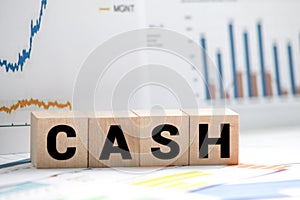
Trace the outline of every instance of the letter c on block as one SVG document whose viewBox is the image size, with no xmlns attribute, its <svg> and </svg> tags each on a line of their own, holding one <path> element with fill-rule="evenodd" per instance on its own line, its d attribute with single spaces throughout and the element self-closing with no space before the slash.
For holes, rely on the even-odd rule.
<svg viewBox="0 0 300 200">
<path fill-rule="evenodd" d="M 76 137 L 76 133 L 74 129 L 71 127 L 67 125 L 58 125 L 50 129 L 50 130 L 47 137 L 47 150 L 50 156 L 55 159 L 58 160 L 67 160 L 71 158 L 75 155 L 76 149 L 76 147 L 68 147 L 66 148 L 66 152 L 62 153 L 61 153 L 57 151 L 57 147 L 56 140 L 58 133 L 62 132 L 66 133 L 67 137 Z"/>
</svg>

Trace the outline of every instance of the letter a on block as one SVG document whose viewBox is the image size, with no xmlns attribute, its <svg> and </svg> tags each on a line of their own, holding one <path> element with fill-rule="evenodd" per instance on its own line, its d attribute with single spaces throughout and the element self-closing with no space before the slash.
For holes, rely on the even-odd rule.
<svg viewBox="0 0 300 200">
<path fill-rule="evenodd" d="M 131 160 L 132 158 L 122 130 L 120 125 L 112 125 L 109 130 L 103 149 L 100 156 L 99 160 L 109 160 L 110 154 L 113 153 L 120 153 L 123 160 Z M 118 146 L 114 146 L 114 141 L 116 140 L 118 144 Z"/>
<path fill-rule="evenodd" d="M 236 113 L 228 109 L 200 109 L 198 110 L 184 110 L 190 117 L 190 158 L 189 163 L 190 165 L 213 164 L 238 164 L 238 154 L 239 132 L 239 115 Z"/>
<path fill-rule="evenodd" d="M 94 117 L 89 118 L 89 167 L 118 167 L 135 166 L 139 166 L 139 118 L 133 113 L 129 111 L 118 111 L 114 112 L 110 111 L 104 111 L 100 112 L 96 112 Z"/>
</svg>

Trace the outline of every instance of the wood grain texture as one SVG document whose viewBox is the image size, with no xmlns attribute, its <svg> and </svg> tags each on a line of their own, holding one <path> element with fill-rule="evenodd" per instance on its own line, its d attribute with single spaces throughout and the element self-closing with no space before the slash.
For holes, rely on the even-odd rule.
<svg viewBox="0 0 300 200">
<path fill-rule="evenodd" d="M 31 148 L 30 152 L 31 160 L 33 164 L 36 168 L 70 168 L 72 167 L 81 168 L 87 167 L 87 163 L 88 159 L 87 154 L 88 118 L 82 115 L 78 115 L 74 118 L 74 112 L 31 112 Z M 49 153 L 47 146 L 47 139 L 49 131 L 54 127 L 59 125 L 66 125 L 72 128 L 75 132 L 76 136 L 74 137 L 67 137 L 66 133 L 62 132 L 59 132 L 56 137 L 56 150 L 60 153 L 65 153 L 68 147 L 76 147 L 75 154 L 71 158 L 64 160 L 58 160 L 52 157 Z"/>
<path fill-rule="evenodd" d="M 199 109 L 195 110 L 157 110 L 111 111 L 105 111 L 97 112 L 93 115 L 80 113 L 66 112 L 32 112 L 31 117 L 31 150 L 30 154 L 33 165 L 38 168 L 68 168 L 89 167 L 93 168 L 110 167 L 149 166 L 187 165 L 238 164 L 239 138 L 239 115 L 230 109 Z M 70 136 L 65 129 L 57 129 L 50 143 L 49 136 L 57 126 L 69 127 L 74 132 L 74 136 Z M 65 154 L 73 147 L 73 153 L 69 158 L 61 159 L 52 154 L 54 144 L 54 150 L 58 155 Z M 52 144 L 52 151 L 48 149 Z"/>
<path fill-rule="evenodd" d="M 136 115 L 129 111 L 119 111 L 115 112 L 104 111 L 100 112 L 97 112 L 95 116 L 91 117 L 89 120 L 89 167 L 118 167 L 139 166 L 139 150 L 140 146 L 139 139 L 139 119 Z M 105 159 L 99 159 L 102 152 L 108 150 L 104 148 L 110 128 L 115 125 L 119 126 L 123 133 L 130 155 L 131 159 L 122 156 L 122 154 L 117 152 L 115 153 L 109 153 L 109 157 Z M 116 138 L 112 143 L 115 149 L 120 146 Z"/>
<path fill-rule="evenodd" d="M 186 114 L 179 110 L 163 110 L 165 111 L 157 110 L 151 110 L 153 111 L 145 110 L 134 110 L 133 112 L 137 114 L 140 118 L 140 166 L 156 166 L 179 165 L 188 165 L 188 157 L 189 131 L 188 126 L 189 120 Z M 161 144 L 153 140 L 152 133 L 153 129 L 158 126 L 164 124 L 172 125 L 178 129 L 179 135 L 170 135 L 170 132 L 165 131 L 161 133 L 162 136 L 172 140 L 178 144 L 180 148 L 179 154 L 175 157 L 171 159 L 160 159 L 154 156 L 152 152 L 151 153 L 151 148 L 160 148 L 161 152 L 166 153 L 170 152 L 170 147 Z"/>
<path fill-rule="evenodd" d="M 189 127 L 190 137 L 190 144 L 189 165 L 197 165 L 228 164 L 238 164 L 239 128 L 239 115 L 233 111 L 228 109 L 200 109 L 196 110 L 184 110 L 190 117 L 190 123 Z M 229 158 L 220 158 L 221 149 L 219 144 L 209 145 L 208 150 L 208 158 L 200 158 L 199 143 L 199 134 L 207 134 L 203 132 L 199 132 L 199 124 L 208 124 L 208 138 L 220 138 L 221 128 L 221 124 L 229 124 L 230 129 L 230 153 Z"/>
</svg>

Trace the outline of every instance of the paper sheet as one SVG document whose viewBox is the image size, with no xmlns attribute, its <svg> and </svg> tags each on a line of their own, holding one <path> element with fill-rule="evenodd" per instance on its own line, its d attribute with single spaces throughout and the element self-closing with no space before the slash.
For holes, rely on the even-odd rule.
<svg viewBox="0 0 300 200">
<path fill-rule="evenodd" d="M 246 133 L 241 135 L 241 142 L 240 146 L 241 150 L 240 157 L 242 162 L 238 165 L 228 166 L 190 166 L 158 167 L 103 168 L 93 169 L 35 169 L 31 163 L 19 163 L 15 161 L 29 159 L 29 154 L 0 155 L 0 199 L 6 199 L 8 198 L 17 199 L 122 199 L 197 199 L 201 198 L 208 199 L 233 199 L 254 198 L 258 199 L 271 198 L 300 198 L 300 162 L 298 156 L 294 154 L 299 152 L 297 148 L 289 145 L 295 145 L 297 141 L 299 129 L 290 129 L 285 131 L 279 130 L 272 130 Z M 271 137 L 276 141 L 268 140 Z"/>
</svg>

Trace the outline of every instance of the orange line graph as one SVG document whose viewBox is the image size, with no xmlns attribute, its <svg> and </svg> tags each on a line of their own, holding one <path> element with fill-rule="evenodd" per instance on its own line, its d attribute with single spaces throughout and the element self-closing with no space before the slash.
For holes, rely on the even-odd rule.
<svg viewBox="0 0 300 200">
<path fill-rule="evenodd" d="M 70 102 L 68 101 L 65 103 L 59 103 L 56 101 L 49 101 L 47 102 L 36 99 L 32 99 L 26 99 L 20 100 L 19 99 L 17 103 L 7 107 L 8 106 L 4 106 L 0 107 L 0 112 L 5 112 L 9 115 L 12 111 L 26 107 L 32 106 L 32 105 L 40 107 L 42 107 L 45 109 L 49 109 L 50 107 L 63 108 L 69 108 L 71 111 L 72 107 L 72 106 Z"/>
</svg>

